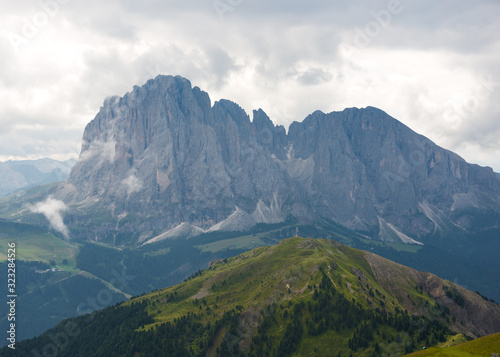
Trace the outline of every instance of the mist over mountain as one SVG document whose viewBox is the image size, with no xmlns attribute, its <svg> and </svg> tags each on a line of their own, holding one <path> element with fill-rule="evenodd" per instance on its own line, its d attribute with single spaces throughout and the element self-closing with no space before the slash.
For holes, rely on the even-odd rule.
<svg viewBox="0 0 500 357">
<path fill-rule="evenodd" d="M 66 218 L 73 237 L 88 237 L 116 245 L 135 245 L 177 236 L 192 236 L 208 231 L 243 231 L 261 223 L 279 223 L 291 216 L 307 224 L 324 217 L 370 237 L 382 240 L 418 244 L 427 237 L 441 233 L 475 231 L 500 224 L 500 183 L 492 169 L 469 164 L 457 155 L 438 146 L 380 110 L 372 107 L 362 109 L 352 108 L 326 114 L 317 110 L 301 122 L 292 122 L 287 133 L 283 126 L 276 126 L 262 109 L 253 112 L 252 120 L 239 105 L 227 100 L 219 100 L 212 105 L 209 95 L 182 77 L 159 76 L 124 96 L 107 98 L 99 112 L 85 129 L 81 154 L 68 181 L 57 189 L 54 196 L 73 208 Z"/>
</svg>

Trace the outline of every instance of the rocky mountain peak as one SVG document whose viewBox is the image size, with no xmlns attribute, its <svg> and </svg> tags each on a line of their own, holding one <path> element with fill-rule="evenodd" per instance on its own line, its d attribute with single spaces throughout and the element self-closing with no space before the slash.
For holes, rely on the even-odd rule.
<svg viewBox="0 0 500 357">
<path fill-rule="evenodd" d="M 313 222 L 317 217 L 326 217 L 369 236 L 387 240 L 400 240 L 413 243 L 440 230 L 473 230 L 479 221 L 487 217 L 487 224 L 492 226 L 500 223 L 500 182 L 491 169 L 468 164 L 456 154 L 441 148 L 377 108 L 349 108 L 340 112 L 324 113 L 317 110 L 301 122 L 291 123 L 288 134 L 283 126 L 276 126 L 262 109 L 254 110 L 252 120 L 240 106 L 228 100 L 219 100 L 212 105 L 209 95 L 182 77 L 159 76 L 124 96 L 107 98 L 99 112 L 85 129 L 81 154 L 68 182 L 56 195 L 75 208 L 71 219 L 81 233 L 91 214 L 106 218 L 97 230 L 101 240 L 108 240 L 126 232 L 150 232 L 150 239 L 187 223 L 196 232 L 213 229 L 246 229 L 258 223 L 277 223 L 292 215 L 301 221 Z"/>
</svg>

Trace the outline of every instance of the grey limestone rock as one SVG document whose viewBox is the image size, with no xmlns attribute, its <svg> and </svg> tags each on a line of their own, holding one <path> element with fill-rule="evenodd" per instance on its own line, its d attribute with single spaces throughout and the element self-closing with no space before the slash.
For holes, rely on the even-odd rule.
<svg viewBox="0 0 500 357">
<path fill-rule="evenodd" d="M 476 222 L 487 216 L 492 226 L 500 223 L 500 183 L 492 169 L 469 164 L 457 155 L 438 146 L 380 110 L 370 107 L 363 109 L 351 108 L 327 114 L 317 111 L 301 122 L 291 123 L 288 134 L 283 126 L 275 126 L 262 109 L 253 111 L 253 121 L 240 106 L 226 99 L 212 104 L 208 95 L 182 77 L 159 76 L 124 96 L 107 98 L 96 117 L 85 128 L 81 154 L 68 182 L 61 186 L 56 196 L 71 206 L 70 227 L 73 233 L 108 241 L 128 234 L 128 240 L 114 243 L 133 244 L 142 231 L 169 232 L 182 224 L 204 231 L 217 230 L 245 230 L 258 223 L 277 223 L 291 215 L 304 222 L 312 222 L 319 217 L 329 218 L 345 226 L 380 239 L 395 240 L 418 239 L 444 229 L 473 229 Z"/>
</svg>

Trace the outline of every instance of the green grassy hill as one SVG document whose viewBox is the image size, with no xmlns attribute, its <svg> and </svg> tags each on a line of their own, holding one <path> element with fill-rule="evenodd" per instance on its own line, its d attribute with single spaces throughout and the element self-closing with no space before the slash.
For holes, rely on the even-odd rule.
<svg viewBox="0 0 500 357">
<path fill-rule="evenodd" d="M 276 246 L 258 248 L 229 259 L 214 261 L 208 269 L 198 272 L 181 284 L 144 295 L 117 306 L 65 321 L 41 336 L 18 344 L 15 356 L 32 356 L 34 351 L 42 355 L 43 348 L 54 348 L 59 356 L 291 356 L 398 356 L 433 345 L 438 345 L 458 333 L 476 336 L 500 331 L 500 307 L 476 294 L 428 273 L 422 273 L 387 260 L 376 255 L 348 247 L 333 241 L 296 238 L 283 240 Z M 5 348 L 0 351 L 0 356 L 9 356 L 9 351 Z"/>
<path fill-rule="evenodd" d="M 475 340 L 450 347 L 444 348 L 434 347 L 408 355 L 409 356 L 416 356 L 423 357 L 427 356 L 442 357 L 470 357 L 489 356 L 493 353 L 500 353 L 500 333 L 487 336 Z"/>
</svg>

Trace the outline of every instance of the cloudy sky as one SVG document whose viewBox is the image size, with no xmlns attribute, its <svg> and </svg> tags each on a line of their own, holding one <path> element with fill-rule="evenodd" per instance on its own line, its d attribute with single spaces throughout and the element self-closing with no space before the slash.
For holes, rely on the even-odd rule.
<svg viewBox="0 0 500 357">
<path fill-rule="evenodd" d="M 182 75 L 209 93 L 213 101 L 224 98 L 237 102 L 247 111 L 263 108 L 275 123 L 287 126 L 293 121 L 300 121 L 316 109 L 326 112 L 342 110 L 347 107 L 377 106 L 438 144 L 458 153 L 468 161 L 491 167 L 500 173 L 500 1 L 441 0 L 389 0 L 385 1 L 279 0 L 274 1 L 252 0 L 103 0 L 23 0 L 0 2 L 0 160 L 45 157 L 63 159 L 78 156 L 84 126 L 95 116 L 107 95 L 122 95 L 159 74 Z"/>
</svg>

